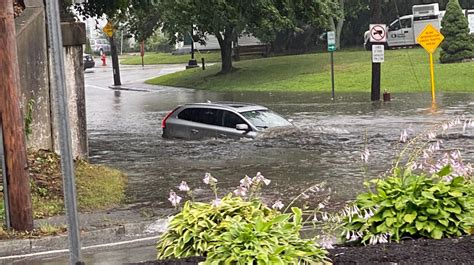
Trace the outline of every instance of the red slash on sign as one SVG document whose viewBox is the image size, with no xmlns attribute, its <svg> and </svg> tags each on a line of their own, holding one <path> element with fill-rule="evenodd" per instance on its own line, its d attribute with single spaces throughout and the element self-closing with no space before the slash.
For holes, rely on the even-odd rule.
<svg viewBox="0 0 474 265">
<path fill-rule="evenodd" d="M 382 24 L 371 24 L 370 27 L 370 41 L 373 42 L 386 42 L 386 26 Z"/>
</svg>

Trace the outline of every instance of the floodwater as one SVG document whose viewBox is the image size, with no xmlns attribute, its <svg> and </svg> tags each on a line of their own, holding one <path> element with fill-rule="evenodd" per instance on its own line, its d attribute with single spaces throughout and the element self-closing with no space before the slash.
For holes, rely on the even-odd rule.
<svg viewBox="0 0 474 265">
<path fill-rule="evenodd" d="M 129 203 L 151 202 L 158 207 L 172 207 L 167 200 L 169 190 L 174 189 L 184 180 L 194 189 L 196 197 L 209 200 L 213 195 L 201 181 L 207 171 L 218 179 L 219 195 L 230 192 L 239 185 L 239 180 L 246 175 L 254 176 L 258 171 L 273 182 L 264 188 L 263 195 L 269 202 L 280 198 L 286 202 L 313 184 L 325 182 L 334 193 L 332 197 L 337 203 L 353 199 L 356 193 L 362 191 L 365 176 L 374 177 L 389 169 L 395 157 L 395 150 L 400 148 L 398 141 L 401 131 L 406 129 L 410 138 L 430 127 L 458 116 L 464 115 L 466 119 L 474 119 L 474 93 L 454 94 L 437 94 L 437 107 L 432 106 L 429 93 L 403 94 L 392 94 L 392 102 L 370 103 L 370 92 L 338 95 L 333 103 L 330 99 L 330 94 L 312 93 L 282 93 L 252 92 L 221 93 L 135 84 L 131 86 L 144 91 L 117 91 L 88 85 L 87 90 L 87 118 L 91 161 L 116 167 L 126 172 L 129 177 L 127 195 Z M 256 139 L 227 140 L 211 139 L 196 141 L 162 139 L 161 120 L 175 106 L 190 102 L 206 102 L 206 100 L 251 102 L 264 105 L 293 121 L 295 129 L 269 132 Z M 442 149 L 449 150 L 459 148 L 466 161 L 472 162 L 474 155 L 474 127 L 463 129 L 462 125 L 452 130 L 443 139 Z M 366 146 L 370 151 L 368 174 L 364 174 L 360 154 Z M 95 73 L 91 73 L 88 78 L 92 81 Z"/>
</svg>

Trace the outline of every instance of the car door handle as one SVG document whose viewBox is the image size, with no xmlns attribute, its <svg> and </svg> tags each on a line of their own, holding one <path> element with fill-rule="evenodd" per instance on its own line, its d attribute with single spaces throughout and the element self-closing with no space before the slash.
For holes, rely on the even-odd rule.
<svg viewBox="0 0 474 265">
<path fill-rule="evenodd" d="M 199 130 L 195 129 L 191 129 L 191 133 L 194 134 L 198 134 L 199 132 Z"/>
<path fill-rule="evenodd" d="M 409 33 L 409 31 L 404 31 L 404 33 Z"/>
</svg>

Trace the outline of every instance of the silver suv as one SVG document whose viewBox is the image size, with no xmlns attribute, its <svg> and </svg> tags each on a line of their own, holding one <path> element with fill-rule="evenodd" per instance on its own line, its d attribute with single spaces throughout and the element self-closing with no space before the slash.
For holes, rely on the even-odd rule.
<svg viewBox="0 0 474 265">
<path fill-rule="evenodd" d="M 179 106 L 165 116 L 162 122 L 163 133 L 163 137 L 168 138 L 196 139 L 213 137 L 218 138 L 231 138 L 248 137 L 252 138 L 256 137 L 259 132 L 267 128 L 286 126 L 293 126 L 290 122 L 263 106 L 247 103 L 225 102 L 217 102 L 215 103 L 196 103 Z"/>
</svg>

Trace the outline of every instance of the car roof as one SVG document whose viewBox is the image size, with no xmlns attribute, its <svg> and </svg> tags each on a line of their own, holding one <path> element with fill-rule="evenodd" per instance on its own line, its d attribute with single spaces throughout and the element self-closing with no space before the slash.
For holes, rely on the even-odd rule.
<svg viewBox="0 0 474 265">
<path fill-rule="evenodd" d="M 260 110 L 267 110 L 269 109 L 263 106 L 251 103 L 235 102 L 229 102 L 221 101 L 223 102 L 219 102 L 197 103 L 189 103 L 182 106 L 187 108 L 192 107 L 208 107 L 224 109 L 231 110 L 241 113 L 242 112 Z"/>
</svg>

